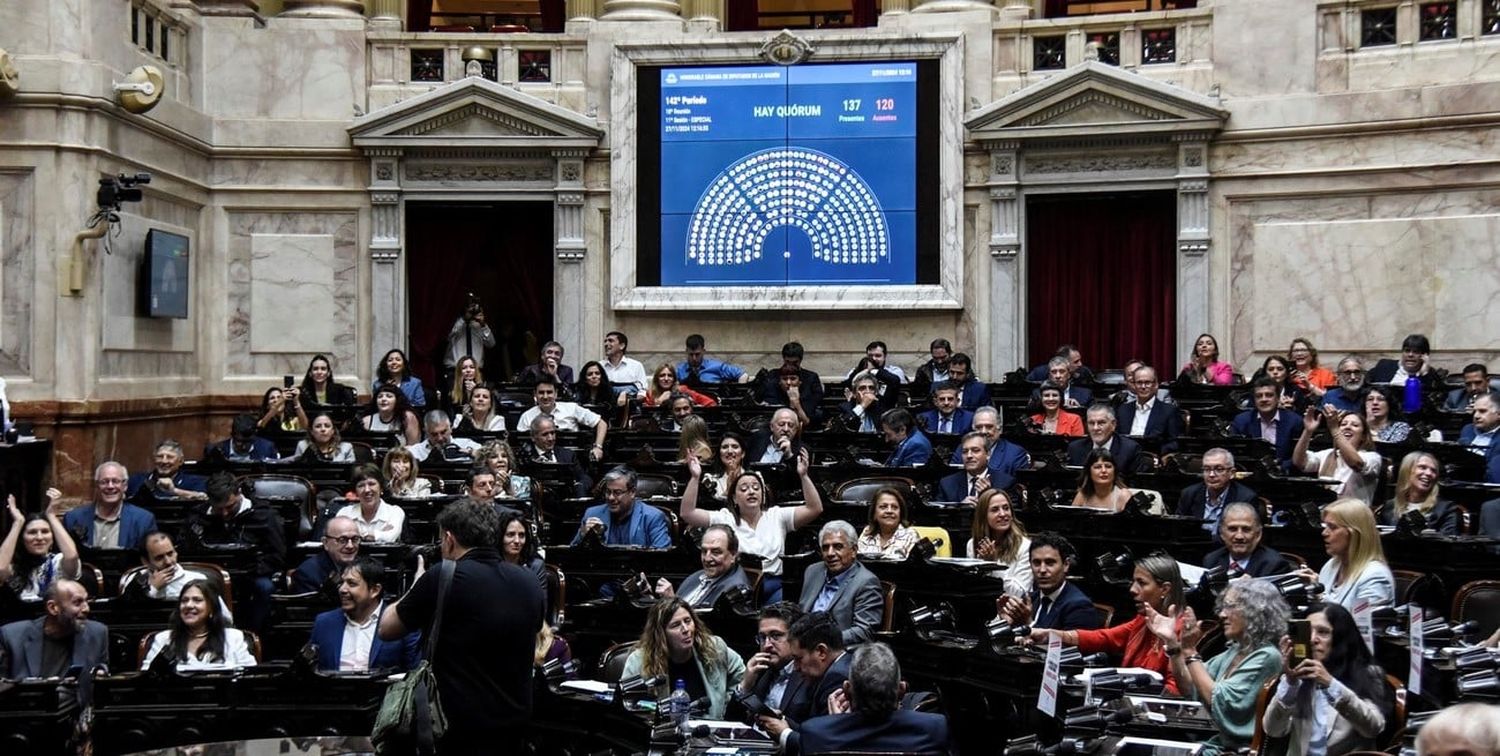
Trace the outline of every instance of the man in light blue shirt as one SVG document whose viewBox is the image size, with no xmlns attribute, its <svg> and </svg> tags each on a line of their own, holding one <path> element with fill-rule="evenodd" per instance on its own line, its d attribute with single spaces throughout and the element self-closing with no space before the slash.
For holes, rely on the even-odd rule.
<svg viewBox="0 0 1500 756">
<path fill-rule="evenodd" d="M 705 340 L 701 334 L 692 334 L 686 338 L 686 360 L 676 366 L 677 380 L 689 386 L 698 386 L 706 384 L 731 383 L 747 381 L 747 374 L 742 368 L 722 361 L 705 357 Z"/>
</svg>

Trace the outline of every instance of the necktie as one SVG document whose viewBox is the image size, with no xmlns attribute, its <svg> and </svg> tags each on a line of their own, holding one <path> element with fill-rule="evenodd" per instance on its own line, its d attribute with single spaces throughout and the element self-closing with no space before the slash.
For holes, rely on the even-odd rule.
<svg viewBox="0 0 1500 756">
<path fill-rule="evenodd" d="M 969 496 L 976 496 L 979 492 L 979 480 L 977 476 L 971 476 L 970 479 L 969 492 L 968 490 Z"/>
<path fill-rule="evenodd" d="M 546 451 L 541 454 L 541 461 L 544 463 L 551 464 L 555 463 L 555 454 L 551 451 Z"/>
<path fill-rule="evenodd" d="M 708 592 L 712 585 L 715 581 L 713 579 L 705 578 L 700 580 L 698 584 L 690 594 L 683 599 L 689 606 L 698 607 L 699 603 Z"/>
<path fill-rule="evenodd" d="M 1036 617 L 1034 618 L 1033 627 L 1042 624 L 1043 620 L 1047 618 L 1051 607 L 1052 601 L 1049 597 L 1043 596 L 1040 601 Z"/>
<path fill-rule="evenodd" d="M 951 418 L 942 417 L 940 419 L 938 432 L 944 434 L 951 433 Z"/>
</svg>

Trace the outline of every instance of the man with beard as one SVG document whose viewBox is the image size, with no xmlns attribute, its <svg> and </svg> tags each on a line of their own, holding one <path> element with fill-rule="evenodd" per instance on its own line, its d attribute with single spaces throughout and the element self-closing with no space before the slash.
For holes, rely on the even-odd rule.
<svg viewBox="0 0 1500 756">
<path fill-rule="evenodd" d="M 16 621 L 0 627 L 0 667 L 7 679 L 16 680 L 39 677 L 65 677 L 74 675 L 77 671 L 108 665 L 108 630 L 105 625 L 88 619 L 89 607 L 86 588 L 74 580 L 59 577 L 50 584 L 44 596 L 45 615 L 37 619 Z"/>
<path fill-rule="evenodd" d="M 356 559 L 344 568 L 338 590 L 340 608 L 319 614 L 315 619 L 310 641 L 316 649 L 318 670 L 328 672 L 362 672 L 379 669 L 408 671 L 415 666 L 420 656 L 420 632 L 412 631 L 399 640 L 390 642 L 381 640 L 377 632 L 380 616 L 385 607 L 383 582 L 386 570 L 380 563 L 368 557 Z"/>
</svg>

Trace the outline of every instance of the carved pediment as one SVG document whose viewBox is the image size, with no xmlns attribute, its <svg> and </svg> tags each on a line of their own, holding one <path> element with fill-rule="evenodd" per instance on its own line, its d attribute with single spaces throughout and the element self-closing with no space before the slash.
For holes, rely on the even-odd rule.
<svg viewBox="0 0 1500 756">
<path fill-rule="evenodd" d="M 1042 139 L 1066 139 L 1218 131 L 1229 115 L 1216 100 L 1093 60 L 1013 93 L 971 114 L 964 123 L 975 140 L 983 141 Z"/>
<path fill-rule="evenodd" d="M 522 148 L 595 147 L 604 134 L 594 120 L 541 99 L 482 78 L 471 77 L 447 85 L 356 119 L 348 129 L 354 144 L 361 147 L 463 148 L 488 147 Z"/>
</svg>

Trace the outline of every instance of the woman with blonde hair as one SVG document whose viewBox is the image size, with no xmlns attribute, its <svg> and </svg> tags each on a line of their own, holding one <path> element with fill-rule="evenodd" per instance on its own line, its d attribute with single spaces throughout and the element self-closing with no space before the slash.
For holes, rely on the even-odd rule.
<svg viewBox="0 0 1500 756">
<path fill-rule="evenodd" d="M 423 498 L 431 495 L 431 481 L 420 476 L 418 464 L 413 455 L 404 446 L 396 446 L 385 455 L 382 466 L 382 474 L 387 483 L 390 495 L 397 498 Z"/>
<path fill-rule="evenodd" d="M 453 384 L 448 393 L 443 396 L 443 408 L 448 411 L 450 417 L 457 417 L 467 413 L 473 390 L 477 387 L 485 385 L 482 372 L 473 356 L 465 355 L 458 360 L 454 370 Z"/>
<path fill-rule="evenodd" d="M 533 483 L 530 477 L 519 473 L 519 460 L 513 449 L 506 441 L 497 439 L 486 443 L 478 453 L 477 461 L 485 463 L 494 474 L 500 489 L 500 498 L 531 499 Z"/>
<path fill-rule="evenodd" d="M 692 607 L 678 597 L 661 598 L 648 612 L 644 629 L 635 650 L 627 657 L 621 679 L 638 676 L 646 678 L 661 676 L 667 681 L 652 692 L 659 699 L 669 695 L 677 684 L 683 684 L 691 701 L 707 697 L 709 704 L 706 719 L 722 719 L 732 691 L 739 685 L 745 675 L 745 665 L 742 658 L 704 624 Z"/>
<path fill-rule="evenodd" d="M 1457 507 L 1450 501 L 1441 497 L 1438 479 L 1441 469 L 1439 461 L 1430 453 L 1418 451 L 1405 455 L 1399 468 L 1394 496 L 1381 511 L 1381 519 L 1384 524 L 1394 526 L 1403 515 L 1412 510 L 1421 511 L 1426 521 L 1427 527 L 1443 535 L 1459 535 L 1461 531 L 1460 513 Z"/>
<path fill-rule="evenodd" d="M 680 437 L 676 461 L 683 464 L 690 456 L 695 457 L 704 465 L 710 464 L 714 457 L 714 451 L 708 440 L 708 430 L 706 422 L 700 417 L 692 414 L 682 419 Z"/>
<path fill-rule="evenodd" d="M 1362 599 L 1372 607 L 1394 606 L 1394 579 L 1386 561 L 1373 513 L 1366 503 L 1357 499 L 1345 498 L 1333 502 L 1324 509 L 1322 520 L 1323 541 L 1329 558 L 1317 574 L 1304 566 L 1299 572 L 1306 582 L 1324 585 L 1324 601 L 1340 604 L 1351 611 Z"/>
<path fill-rule="evenodd" d="M 712 407 L 718 404 L 717 400 L 678 382 L 674 365 L 668 361 L 659 365 L 653 374 L 653 380 L 642 397 L 642 404 L 646 407 L 664 406 L 671 401 L 675 394 L 681 394 L 690 398 L 695 406 Z"/>
<path fill-rule="evenodd" d="M 977 497 L 971 529 L 971 538 L 966 547 L 966 557 L 994 561 L 1008 566 L 1004 574 L 1004 583 L 1007 591 L 1019 596 L 1029 593 L 1033 580 L 1029 559 L 1031 542 L 1022 523 L 1015 518 L 1009 494 L 1002 490 L 990 488 L 983 491 Z"/>
</svg>

